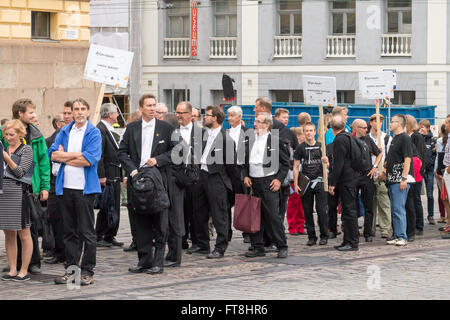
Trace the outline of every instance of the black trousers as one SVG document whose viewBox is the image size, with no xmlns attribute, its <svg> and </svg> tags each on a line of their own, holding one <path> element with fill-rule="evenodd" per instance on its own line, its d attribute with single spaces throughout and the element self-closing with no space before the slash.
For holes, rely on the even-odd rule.
<svg viewBox="0 0 450 320">
<path fill-rule="evenodd" d="M 242 172 L 243 168 L 242 166 L 237 166 L 236 169 L 237 173 L 237 177 L 235 177 L 232 181 L 233 191 L 232 196 L 230 200 L 229 213 L 229 240 L 231 240 L 232 232 L 232 218 L 231 209 L 235 204 L 235 195 L 238 194 L 245 194 L 247 189 L 243 183 L 243 176 Z M 244 232 L 242 233 L 243 237 L 248 236 L 250 236 L 250 234 Z"/>
<path fill-rule="evenodd" d="M 372 235 L 373 219 L 373 200 L 375 192 L 375 186 L 373 180 L 369 177 L 365 175 L 360 175 L 356 181 L 356 195 L 361 190 L 361 197 L 364 207 L 364 237 L 369 237 Z M 357 196 L 355 204 L 355 207 L 358 201 L 359 201 Z"/>
<path fill-rule="evenodd" d="M 145 268 L 158 267 L 163 268 L 165 247 L 168 236 L 168 210 L 166 209 L 160 213 L 152 215 L 143 215 L 136 212 L 134 216 L 136 227 L 136 241 L 138 253 L 138 257 L 139 261 L 137 265 Z"/>
<path fill-rule="evenodd" d="M 62 214 L 59 203 L 60 199 L 55 193 L 49 193 L 48 204 L 49 221 L 50 221 L 52 227 L 55 240 L 54 257 L 60 260 L 65 260 L 64 232 L 63 225 L 63 219 Z"/>
<path fill-rule="evenodd" d="M 407 228 L 406 232 L 408 238 L 412 238 L 415 236 L 416 222 L 416 208 L 414 200 L 415 184 L 416 183 L 412 183 L 408 192 L 407 199 L 405 207 L 406 211 L 406 218 Z"/>
<path fill-rule="evenodd" d="M 93 206 L 94 198 L 94 194 L 84 195 L 82 190 L 78 190 L 63 188 L 63 196 L 59 196 L 61 212 L 63 217 L 65 253 L 66 259 L 66 267 L 75 265 L 80 267 L 80 257 L 81 259 L 81 275 L 93 275 L 96 262 L 96 245 L 97 241 L 94 225 L 94 211 Z"/>
<path fill-rule="evenodd" d="M 212 218 L 213 224 L 217 234 L 215 248 L 218 252 L 223 253 L 227 250 L 228 242 L 229 219 L 228 212 L 228 192 L 231 192 L 226 187 L 219 173 L 210 174 L 202 169 L 200 173 L 199 190 L 195 194 L 195 202 L 194 213 L 195 229 L 198 242 L 198 246 L 206 250 L 210 250 L 210 239 L 208 226 L 208 222 L 210 215 Z"/>
<path fill-rule="evenodd" d="M 260 231 L 250 235 L 251 239 L 251 244 L 254 249 L 258 251 L 264 251 L 264 242 L 263 235 L 265 231 L 268 236 L 274 243 L 278 249 L 282 249 L 287 248 L 287 243 L 285 233 L 279 215 L 280 195 L 280 191 L 274 192 L 270 190 L 270 183 L 276 177 L 272 176 L 259 178 L 251 178 L 252 184 L 253 195 L 262 199 L 261 202 L 261 226 Z"/>
<path fill-rule="evenodd" d="M 327 204 L 327 194 L 324 190 L 323 181 L 316 184 L 314 189 L 308 188 L 304 195 L 302 197 L 302 203 L 304 212 L 307 231 L 309 239 L 317 240 L 314 221 L 313 213 L 314 199 L 315 203 L 316 210 L 318 217 L 318 222 L 320 230 L 320 239 L 328 239 L 328 227 Z"/>
<path fill-rule="evenodd" d="M 166 258 L 169 261 L 181 263 L 182 251 L 182 238 L 185 234 L 184 219 L 184 196 L 185 188 L 180 187 L 176 184 L 176 180 L 174 176 L 171 176 L 169 183 L 169 195 L 171 206 L 168 213 L 168 223 L 169 227 L 168 232 L 168 252 Z"/>
<path fill-rule="evenodd" d="M 335 195 L 328 194 L 327 198 L 328 202 L 328 225 L 329 231 L 334 233 L 337 234 L 337 220 L 338 213 L 337 215 L 337 210 L 339 203 L 339 198 L 335 188 Z"/>
<path fill-rule="evenodd" d="M 290 184 L 286 186 L 281 186 L 280 191 L 280 198 L 279 215 L 282 225 L 284 231 L 285 229 L 284 223 L 287 209 L 288 200 L 290 195 L 290 194 Z"/>
<path fill-rule="evenodd" d="M 344 226 L 344 235 L 343 244 L 349 244 L 354 247 L 358 247 L 359 241 L 358 219 L 357 215 L 356 206 L 356 201 L 357 197 L 355 185 L 354 183 L 339 183 L 335 189 L 335 193 L 337 190 L 337 197 L 341 199 L 342 213 L 341 219 Z"/>
<path fill-rule="evenodd" d="M 182 239 L 182 243 L 187 244 L 187 239 L 191 239 L 192 245 L 198 245 L 198 241 L 196 236 L 194 216 L 194 210 L 196 198 L 194 195 L 198 192 L 199 188 L 199 184 L 195 184 L 192 188 L 186 188 L 184 196 L 184 216 L 185 234 Z"/>
<path fill-rule="evenodd" d="M 108 213 L 106 210 L 100 209 L 97 215 L 97 219 L 95 229 L 97 235 L 97 239 L 99 242 L 102 238 L 106 241 L 111 242 L 117 234 L 119 228 L 120 220 L 120 210 L 121 188 L 121 183 L 118 179 L 118 181 L 107 181 L 107 184 L 112 184 L 114 189 L 115 212 L 117 219 L 117 224 L 112 227 L 108 227 Z"/>
<path fill-rule="evenodd" d="M 132 242 L 136 242 L 136 230 L 135 213 L 133 208 L 131 205 L 131 178 L 129 178 L 127 182 L 127 207 L 131 233 L 132 237 Z"/>
</svg>

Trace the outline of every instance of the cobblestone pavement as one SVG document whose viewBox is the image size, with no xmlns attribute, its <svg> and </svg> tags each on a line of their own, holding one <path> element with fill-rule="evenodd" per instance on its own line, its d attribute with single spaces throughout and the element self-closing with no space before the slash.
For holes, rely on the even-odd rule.
<svg viewBox="0 0 450 320">
<path fill-rule="evenodd" d="M 166 268 L 161 275 L 132 274 L 127 271 L 129 267 L 137 263 L 136 252 L 126 253 L 120 248 L 98 248 L 95 284 L 70 291 L 65 285 L 54 285 L 53 278 L 64 273 L 63 265 L 49 265 L 42 262 L 42 275 L 32 276 L 32 280 L 26 283 L 0 282 L 0 300 L 7 299 L 163 299 L 171 300 L 182 299 L 223 299 L 227 300 L 244 299 L 297 299 L 301 300 L 314 299 L 448 299 L 450 291 L 446 283 L 450 276 L 450 241 L 441 239 L 438 229 L 442 224 L 429 225 L 425 222 L 424 236 L 416 236 L 416 240 L 405 247 L 387 246 L 377 230 L 377 237 L 373 243 L 360 242 L 360 251 L 347 253 L 336 252 L 332 247 L 342 241 L 342 235 L 329 241 L 327 246 L 306 247 L 307 236 L 288 236 L 289 254 L 288 259 L 276 259 L 276 253 L 268 253 L 266 257 L 248 259 L 243 256 L 249 244 L 243 244 L 241 232 L 235 232 L 224 259 L 210 260 L 201 255 L 193 255 L 183 254 L 182 266 L 177 268 Z M 130 241 L 129 223 L 126 209 L 122 207 L 120 228 L 117 239 L 128 245 Z M 7 266 L 3 235 L 0 239 L 0 266 Z"/>
</svg>

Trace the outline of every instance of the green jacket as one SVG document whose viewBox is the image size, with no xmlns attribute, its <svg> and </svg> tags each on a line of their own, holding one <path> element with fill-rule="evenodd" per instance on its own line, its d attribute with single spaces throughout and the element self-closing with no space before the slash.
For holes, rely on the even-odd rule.
<svg viewBox="0 0 450 320">
<path fill-rule="evenodd" d="M 44 138 L 42 134 L 36 126 L 29 124 L 30 130 L 30 137 L 31 143 L 26 142 L 32 147 L 33 151 L 33 161 L 36 165 L 33 173 L 32 180 L 32 185 L 33 193 L 38 194 L 43 190 L 49 191 L 50 187 L 50 163 L 48 155 L 48 151 L 46 143 Z M 1 137 L 1 141 L 6 148 L 9 145 L 4 139 L 2 134 Z M 1 126 L 0 131 L 0 135 L 3 128 Z"/>
</svg>

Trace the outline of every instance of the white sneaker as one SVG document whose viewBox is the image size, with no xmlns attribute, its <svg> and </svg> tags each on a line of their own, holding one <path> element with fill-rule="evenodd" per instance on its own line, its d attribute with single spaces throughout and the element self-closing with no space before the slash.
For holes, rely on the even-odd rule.
<svg viewBox="0 0 450 320">
<path fill-rule="evenodd" d="M 395 242 L 395 246 L 405 246 L 407 245 L 407 241 L 403 239 L 398 239 L 396 243 Z"/>
<path fill-rule="evenodd" d="M 395 245 L 399 239 L 395 238 L 397 239 L 394 239 L 386 241 L 386 244 L 391 245 Z"/>
</svg>

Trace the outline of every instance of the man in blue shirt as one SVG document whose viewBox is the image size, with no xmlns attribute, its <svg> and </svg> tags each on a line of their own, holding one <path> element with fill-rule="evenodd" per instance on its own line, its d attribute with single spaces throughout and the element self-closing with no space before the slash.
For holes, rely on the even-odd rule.
<svg viewBox="0 0 450 320">
<path fill-rule="evenodd" d="M 52 161 L 62 163 L 57 175 L 55 189 L 56 195 L 60 197 L 60 205 L 63 217 L 64 229 L 64 237 L 66 261 L 66 268 L 73 266 L 79 267 L 79 262 L 82 254 L 81 271 L 81 285 L 88 285 L 93 283 L 93 270 L 96 264 L 96 247 L 97 239 L 94 227 L 94 214 L 93 205 L 95 193 L 102 193 L 97 172 L 97 164 L 101 157 L 101 147 L 102 140 L 100 131 L 88 120 L 89 112 L 89 104 L 84 100 L 80 98 L 73 102 L 72 107 L 74 122 L 62 128 L 49 150 L 49 155 Z M 66 271 L 64 275 L 55 279 L 55 284 L 66 284 L 70 277 L 70 273 Z"/>
</svg>

